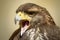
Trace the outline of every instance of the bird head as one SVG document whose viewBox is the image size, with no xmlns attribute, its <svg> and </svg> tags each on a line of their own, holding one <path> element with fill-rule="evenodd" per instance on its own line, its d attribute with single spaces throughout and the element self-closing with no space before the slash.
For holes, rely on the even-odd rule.
<svg viewBox="0 0 60 40">
<path fill-rule="evenodd" d="M 21 37 L 25 31 L 32 25 L 37 25 L 38 23 L 42 24 L 46 23 L 44 24 L 50 24 L 48 25 L 52 24 L 55 25 L 55 24 L 52 18 L 49 13 L 45 8 L 32 3 L 28 3 L 20 5 L 16 11 L 16 15 L 14 19 L 15 20 L 15 24 L 16 24 L 18 20 L 19 22 L 19 24 L 21 28 Z"/>
</svg>

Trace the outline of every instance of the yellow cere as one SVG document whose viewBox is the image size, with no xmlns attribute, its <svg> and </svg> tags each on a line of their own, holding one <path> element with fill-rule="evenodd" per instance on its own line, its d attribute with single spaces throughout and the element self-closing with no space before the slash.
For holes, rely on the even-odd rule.
<svg viewBox="0 0 60 40">
<path fill-rule="evenodd" d="M 30 18 L 29 15 L 23 12 L 18 12 L 18 14 L 22 19 L 26 19 L 30 21 L 31 20 L 31 16 Z"/>
</svg>

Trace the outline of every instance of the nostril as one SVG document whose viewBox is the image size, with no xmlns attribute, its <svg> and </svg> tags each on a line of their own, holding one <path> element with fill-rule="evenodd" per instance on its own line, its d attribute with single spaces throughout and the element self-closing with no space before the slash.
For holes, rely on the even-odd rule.
<svg viewBox="0 0 60 40">
<path fill-rule="evenodd" d="M 21 16 L 21 15 L 22 14 L 18 15 Z"/>
</svg>

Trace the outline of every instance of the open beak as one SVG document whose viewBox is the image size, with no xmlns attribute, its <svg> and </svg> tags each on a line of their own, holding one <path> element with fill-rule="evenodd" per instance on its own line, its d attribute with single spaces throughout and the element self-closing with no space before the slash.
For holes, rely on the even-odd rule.
<svg viewBox="0 0 60 40">
<path fill-rule="evenodd" d="M 27 21 L 31 19 L 26 15 L 24 15 L 24 14 L 20 12 L 21 13 L 16 14 L 15 18 L 14 19 L 16 25 L 17 21 L 21 24 L 18 25 L 23 25 L 25 26 L 21 26 L 21 37 L 28 28 L 29 26 L 29 23 L 28 25 L 29 21 Z M 26 19 L 28 20 L 25 20 Z"/>
</svg>

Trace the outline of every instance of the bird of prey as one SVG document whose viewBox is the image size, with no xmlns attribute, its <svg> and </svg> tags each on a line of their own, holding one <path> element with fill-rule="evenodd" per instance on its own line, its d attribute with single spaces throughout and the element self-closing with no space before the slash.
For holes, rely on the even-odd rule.
<svg viewBox="0 0 60 40">
<path fill-rule="evenodd" d="M 58 27 L 55 23 L 53 19 L 47 10 L 47 9 L 36 4 L 32 3 L 27 3 L 20 5 L 16 11 L 16 15 L 14 19 L 16 25 L 17 21 L 19 22 L 19 26 L 20 26 L 12 35 L 9 40 L 60 40 L 60 27 Z"/>
</svg>

